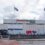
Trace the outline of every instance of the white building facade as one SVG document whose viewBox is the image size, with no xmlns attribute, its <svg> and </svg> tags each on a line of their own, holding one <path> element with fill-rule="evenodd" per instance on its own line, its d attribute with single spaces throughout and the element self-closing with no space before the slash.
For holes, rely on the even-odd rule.
<svg viewBox="0 0 45 45">
<path fill-rule="evenodd" d="M 44 21 L 40 20 L 19 20 L 11 19 L 13 20 L 10 19 L 6 20 L 8 19 L 4 19 L 3 24 L 0 24 L 0 30 L 3 29 L 9 30 L 9 33 L 14 34 L 26 34 L 26 31 L 36 31 L 36 34 L 45 34 L 45 21 L 43 20 Z M 11 32 L 11 30 L 12 30 L 12 31 Z M 32 32 L 32 34 L 33 34 L 33 33 Z"/>
</svg>

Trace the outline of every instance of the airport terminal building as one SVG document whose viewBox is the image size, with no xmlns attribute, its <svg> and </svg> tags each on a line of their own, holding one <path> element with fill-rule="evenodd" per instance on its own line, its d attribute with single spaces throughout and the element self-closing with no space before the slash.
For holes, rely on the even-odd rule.
<svg viewBox="0 0 45 45">
<path fill-rule="evenodd" d="M 27 39 L 29 38 L 29 39 L 32 39 L 32 38 L 45 38 L 45 21 L 44 20 L 18 20 L 18 19 L 16 20 L 15 19 L 4 19 L 3 24 L 0 24 L 0 33 L 1 33 L 1 35 L 8 35 L 9 36 L 10 35 L 11 37 L 14 37 L 14 38 Z M 2 34 L 2 32 L 4 33 Z M 3 32 L 4 31 L 4 32 Z M 7 34 L 6 34 L 7 33 Z"/>
</svg>

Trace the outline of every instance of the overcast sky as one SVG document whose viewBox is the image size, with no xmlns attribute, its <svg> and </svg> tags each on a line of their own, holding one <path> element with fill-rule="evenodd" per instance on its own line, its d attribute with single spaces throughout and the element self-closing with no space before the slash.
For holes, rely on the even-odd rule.
<svg viewBox="0 0 45 45">
<path fill-rule="evenodd" d="M 4 19 L 2 18 L 5 17 L 6 14 L 6 16 L 9 15 L 11 12 L 11 14 L 15 11 L 8 12 L 8 14 L 7 13 L 4 9 L 5 8 L 10 6 L 10 8 L 14 6 L 18 8 L 19 9 L 18 14 L 16 11 L 15 13 L 18 19 L 39 19 L 41 16 L 42 18 L 42 16 L 44 13 L 43 8 L 44 10 L 45 4 L 45 0 L 0 0 L 0 20 Z"/>
</svg>

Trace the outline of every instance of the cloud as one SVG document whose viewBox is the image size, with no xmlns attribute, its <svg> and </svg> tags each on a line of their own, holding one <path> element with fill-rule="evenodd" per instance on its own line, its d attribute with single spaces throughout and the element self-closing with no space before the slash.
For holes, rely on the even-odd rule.
<svg viewBox="0 0 45 45">
<path fill-rule="evenodd" d="M 43 13 L 44 3 L 45 5 L 45 0 L 0 0 L 0 14 L 1 12 L 3 17 L 5 15 L 4 8 L 8 6 L 13 6 L 13 5 L 17 7 L 19 10 L 18 15 L 17 13 L 17 18 L 20 19 L 35 19 L 33 18 L 37 19 L 41 18 L 40 17 Z M 23 17 L 22 18 L 22 16 L 23 16 Z"/>
<path fill-rule="evenodd" d="M 29 0 L 29 3 L 27 0 L 28 4 L 26 2 L 26 6 L 25 6 L 23 11 L 21 15 L 23 15 L 19 17 L 22 19 L 34 19 L 34 18 L 38 20 L 40 20 L 38 19 L 43 17 L 39 17 L 42 15 L 43 16 L 44 7 L 45 1 L 43 0 L 31 0 L 33 1 Z M 38 2 L 37 3 L 37 1 L 38 1 Z"/>
</svg>

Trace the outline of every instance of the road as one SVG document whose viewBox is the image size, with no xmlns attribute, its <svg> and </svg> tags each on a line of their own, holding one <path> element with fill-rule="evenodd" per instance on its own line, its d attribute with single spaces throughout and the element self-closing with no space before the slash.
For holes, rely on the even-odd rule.
<svg viewBox="0 0 45 45">
<path fill-rule="evenodd" d="M 33 40 L 35 39 L 31 40 L 19 40 L 15 41 L 17 40 L 12 40 L 4 39 L 0 39 L 0 45 L 45 45 L 45 39 L 39 39 Z"/>
</svg>

